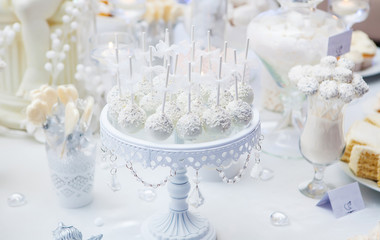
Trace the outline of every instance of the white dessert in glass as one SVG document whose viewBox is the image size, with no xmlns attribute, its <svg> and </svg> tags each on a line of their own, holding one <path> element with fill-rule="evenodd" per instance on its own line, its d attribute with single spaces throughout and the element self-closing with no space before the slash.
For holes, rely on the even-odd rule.
<svg viewBox="0 0 380 240">
<path fill-rule="evenodd" d="M 328 191 L 328 187 L 323 181 L 323 176 L 325 167 L 334 163 L 342 156 L 345 148 L 345 144 L 343 130 L 344 107 L 354 99 L 362 96 L 369 90 L 368 86 L 360 75 L 352 72 L 353 67 L 353 63 L 346 59 L 342 58 L 338 61 L 335 57 L 328 56 L 321 59 L 320 64 L 313 66 L 296 66 L 291 69 L 288 76 L 291 82 L 302 92 L 308 96 L 308 112 L 307 119 L 302 132 L 299 145 L 301 152 L 305 159 L 311 163 L 315 170 L 314 180 L 301 185 L 299 189 L 305 195 L 312 198 L 321 198 Z"/>
</svg>

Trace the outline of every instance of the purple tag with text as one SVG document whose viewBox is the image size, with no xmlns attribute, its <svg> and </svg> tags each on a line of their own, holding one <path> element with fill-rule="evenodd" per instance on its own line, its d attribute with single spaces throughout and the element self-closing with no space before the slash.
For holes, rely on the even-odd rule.
<svg viewBox="0 0 380 240">
<path fill-rule="evenodd" d="M 317 206 L 323 206 L 330 205 L 334 215 L 337 218 L 341 217 L 360 210 L 364 209 L 365 207 L 360 190 L 359 186 L 357 182 L 356 182 L 328 191 L 323 197 L 317 204 Z"/>
<path fill-rule="evenodd" d="M 328 44 L 328 48 L 327 55 L 329 56 L 333 56 L 337 57 L 349 52 L 350 50 L 351 41 L 352 35 L 352 30 L 348 30 L 344 32 L 330 37 L 329 36 Z"/>
</svg>

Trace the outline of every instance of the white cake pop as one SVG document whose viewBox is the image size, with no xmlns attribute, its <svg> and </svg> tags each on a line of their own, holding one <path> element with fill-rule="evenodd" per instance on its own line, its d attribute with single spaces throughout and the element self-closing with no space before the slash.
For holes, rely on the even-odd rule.
<svg viewBox="0 0 380 240">
<path fill-rule="evenodd" d="M 202 124 L 199 115 L 191 112 L 192 107 L 191 106 L 192 101 L 191 94 L 191 83 L 190 86 L 190 90 L 187 94 L 187 107 L 188 113 L 184 115 L 178 120 L 176 128 L 178 137 L 185 140 L 193 140 L 197 138 L 202 132 Z M 189 82 L 191 82 L 191 78 L 192 70 L 191 62 L 189 62 L 188 74 Z"/>
<path fill-rule="evenodd" d="M 322 82 L 327 80 L 331 80 L 333 77 L 333 69 L 325 67 L 323 67 L 318 65 L 313 67 L 313 75 L 315 79 L 319 82 Z"/>
<path fill-rule="evenodd" d="M 220 106 L 225 106 L 229 103 L 234 100 L 234 98 L 230 92 L 231 91 L 226 90 L 222 90 L 221 94 L 220 92 L 220 97 L 219 102 Z M 210 94 L 210 95 L 208 103 L 212 106 L 217 105 L 217 92 L 215 91 Z"/>
<path fill-rule="evenodd" d="M 320 61 L 320 66 L 323 67 L 331 68 L 335 68 L 337 64 L 337 61 L 336 57 L 332 56 L 325 56 L 327 57 L 323 57 Z"/>
<path fill-rule="evenodd" d="M 172 121 L 169 119 L 167 115 L 161 112 L 160 112 L 153 114 L 148 117 L 145 124 L 145 129 L 150 136 L 157 140 L 164 140 L 168 138 L 172 133 L 174 128 Z"/>
<path fill-rule="evenodd" d="M 191 99 L 191 106 L 192 112 L 201 116 L 203 111 L 203 103 L 201 99 L 197 97 Z M 188 92 L 181 92 L 177 97 L 177 106 L 182 110 L 187 109 L 188 103 Z"/>
<path fill-rule="evenodd" d="M 146 118 L 146 114 L 144 110 L 136 104 L 132 103 L 134 104 L 129 104 L 120 110 L 120 112 L 118 118 L 118 125 L 121 129 L 123 131 L 127 133 L 132 133 L 136 132 L 144 127 L 144 125 Z"/>
<path fill-rule="evenodd" d="M 297 84 L 298 89 L 303 92 L 303 93 L 307 95 L 311 95 L 315 94 L 318 90 L 319 85 L 318 81 L 314 78 L 309 77 L 305 77 L 305 78 L 300 79 Z"/>
<path fill-rule="evenodd" d="M 152 92 L 152 86 L 149 80 L 144 77 L 143 77 L 141 81 L 138 81 L 137 85 L 136 85 L 135 98 L 138 102 L 139 101 L 146 95 Z"/>
<path fill-rule="evenodd" d="M 165 110 L 165 113 L 173 123 L 174 124 L 178 123 L 177 122 L 183 114 L 183 111 L 181 111 L 181 107 L 180 109 L 175 102 L 171 101 L 167 102 L 166 101 L 164 112 Z M 162 104 L 157 107 L 156 112 L 158 112 L 162 111 Z"/>
<path fill-rule="evenodd" d="M 353 78 L 352 73 L 352 71 L 346 68 L 340 67 L 336 67 L 334 70 L 333 75 L 333 79 L 336 81 L 344 83 L 351 83 Z"/>
<path fill-rule="evenodd" d="M 350 60 L 346 58 L 340 58 L 338 61 L 337 65 L 338 67 L 342 67 L 350 70 L 353 71 L 355 67 L 355 63 Z"/>
<path fill-rule="evenodd" d="M 313 67 L 310 65 L 297 65 L 293 67 L 289 70 L 288 77 L 290 81 L 292 84 L 297 85 L 298 81 L 303 78 L 306 77 L 308 77 L 312 75 L 314 70 L 313 71 Z"/>
<path fill-rule="evenodd" d="M 119 87 L 116 85 L 111 88 L 111 89 L 108 93 L 106 99 L 107 103 L 109 104 L 119 99 L 120 98 L 120 94 Z"/>
<path fill-rule="evenodd" d="M 226 110 L 231 116 L 234 123 L 239 126 L 244 126 L 250 123 L 251 120 L 253 116 L 252 109 L 252 108 L 248 103 L 239 99 L 231 102 L 227 105 Z"/>
<path fill-rule="evenodd" d="M 355 93 L 356 95 L 354 88 L 351 84 L 346 83 L 342 83 L 338 85 L 339 98 L 346 103 L 348 103 L 352 101 L 355 97 Z"/>
<path fill-rule="evenodd" d="M 219 106 L 218 106 L 205 110 L 202 117 L 202 123 L 203 121 L 205 131 L 214 134 L 223 134 L 228 132 L 231 126 L 231 117 L 227 112 L 226 110 Z"/>
<path fill-rule="evenodd" d="M 150 93 L 141 98 L 141 99 L 139 103 L 140 107 L 145 111 L 147 115 L 153 114 L 156 110 L 160 103 L 156 97 L 151 94 L 153 93 Z"/>
<path fill-rule="evenodd" d="M 166 92 L 166 90 L 164 93 L 161 111 L 151 115 L 148 118 L 145 125 L 145 129 L 148 133 L 150 135 L 157 140 L 164 140 L 168 138 L 172 133 L 174 128 L 173 123 L 169 117 L 165 114 Z M 167 89 L 169 78 L 169 73 L 170 65 L 167 66 L 166 78 L 166 82 L 165 86 Z"/>
<path fill-rule="evenodd" d="M 354 88 L 355 94 L 356 92 L 357 97 L 361 97 L 362 96 L 369 91 L 369 87 L 366 82 L 365 82 L 360 74 L 353 73 L 353 79 L 351 83 Z"/>
<path fill-rule="evenodd" d="M 126 106 L 130 104 L 130 103 L 128 100 L 124 99 L 118 99 L 108 103 L 108 117 L 111 122 L 115 124 L 118 122 L 119 112 L 120 114 L 121 109 L 125 108 Z"/>
<path fill-rule="evenodd" d="M 202 117 L 202 121 L 204 125 L 205 131 L 214 134 L 223 134 L 228 133 L 229 130 L 231 126 L 231 117 L 225 109 L 220 106 L 220 83 L 218 83 L 218 87 L 216 93 L 216 103 L 215 107 L 208 108 L 203 114 Z M 222 68 L 222 57 L 220 57 L 219 60 L 219 71 L 218 78 L 220 81 L 222 74 L 221 76 Z"/>
<path fill-rule="evenodd" d="M 197 138 L 202 132 L 202 125 L 200 117 L 196 114 L 192 113 L 188 113 L 184 115 L 178 120 L 176 127 L 176 130 L 179 138 L 186 140 L 193 140 Z"/>
<path fill-rule="evenodd" d="M 238 85 L 238 98 L 245 102 L 249 104 L 252 104 L 254 99 L 254 93 L 252 88 L 250 85 L 243 83 Z M 234 86 L 231 86 L 230 91 L 230 92 L 234 99 L 235 97 L 236 99 L 235 94 L 236 91 Z"/>
<path fill-rule="evenodd" d="M 319 94 L 324 98 L 327 100 L 333 98 L 337 97 L 339 93 L 338 92 L 338 85 L 336 81 L 330 80 L 329 81 L 325 81 L 320 84 L 319 89 Z"/>
</svg>

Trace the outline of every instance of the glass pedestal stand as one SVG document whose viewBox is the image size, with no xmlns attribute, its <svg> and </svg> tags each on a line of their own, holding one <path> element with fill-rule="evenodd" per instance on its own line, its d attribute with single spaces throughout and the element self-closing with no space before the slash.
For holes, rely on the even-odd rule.
<svg viewBox="0 0 380 240">
<path fill-rule="evenodd" d="M 190 185 L 187 175 L 187 168 L 191 167 L 198 170 L 205 165 L 214 165 L 225 183 L 236 183 L 241 177 L 248 164 L 250 154 L 249 153 L 259 145 L 261 134 L 261 128 L 258 111 L 254 109 L 251 125 L 230 137 L 210 142 L 190 144 L 161 144 L 125 135 L 116 129 L 108 120 L 107 116 L 108 106 L 103 109 L 100 119 L 100 125 L 101 129 L 100 133 L 103 146 L 111 158 L 124 161 L 124 165 L 131 169 L 137 179 L 145 185 L 148 184 L 138 176 L 133 170 L 132 163 L 139 162 L 143 167 L 155 169 L 157 166 L 170 167 L 175 174 L 168 177 L 158 185 L 162 185 L 168 182 L 168 189 L 171 200 L 168 213 L 155 215 L 146 220 L 142 227 L 142 234 L 146 240 L 157 239 L 167 240 L 171 239 L 184 240 L 216 240 L 216 232 L 207 219 L 200 216 L 189 211 L 187 201 Z M 243 155 L 248 155 L 246 162 L 238 175 L 231 179 L 227 179 L 221 169 L 221 166 L 231 161 L 236 161 Z"/>
</svg>

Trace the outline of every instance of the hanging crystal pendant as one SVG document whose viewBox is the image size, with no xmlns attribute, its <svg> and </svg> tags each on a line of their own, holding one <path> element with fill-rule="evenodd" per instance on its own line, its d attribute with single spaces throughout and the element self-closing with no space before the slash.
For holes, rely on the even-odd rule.
<svg viewBox="0 0 380 240">
<path fill-rule="evenodd" d="M 256 180 L 259 179 L 262 171 L 262 166 L 260 164 L 256 163 L 255 163 L 251 170 L 250 176 L 254 179 Z"/>
<path fill-rule="evenodd" d="M 140 199 L 146 201 L 146 202 L 150 202 L 154 201 L 157 195 L 155 189 L 151 188 L 147 188 L 149 187 L 142 189 L 138 190 L 138 194 Z"/>
<path fill-rule="evenodd" d="M 204 202 L 204 198 L 199 189 L 198 185 L 196 185 L 196 186 L 191 193 L 188 199 L 188 203 L 192 206 L 196 208 L 197 208 L 203 205 Z"/>
<path fill-rule="evenodd" d="M 111 190 L 115 192 L 121 190 L 121 185 L 118 179 L 116 174 L 114 174 L 111 176 L 111 180 L 109 184 L 108 185 L 111 189 Z"/>
</svg>

